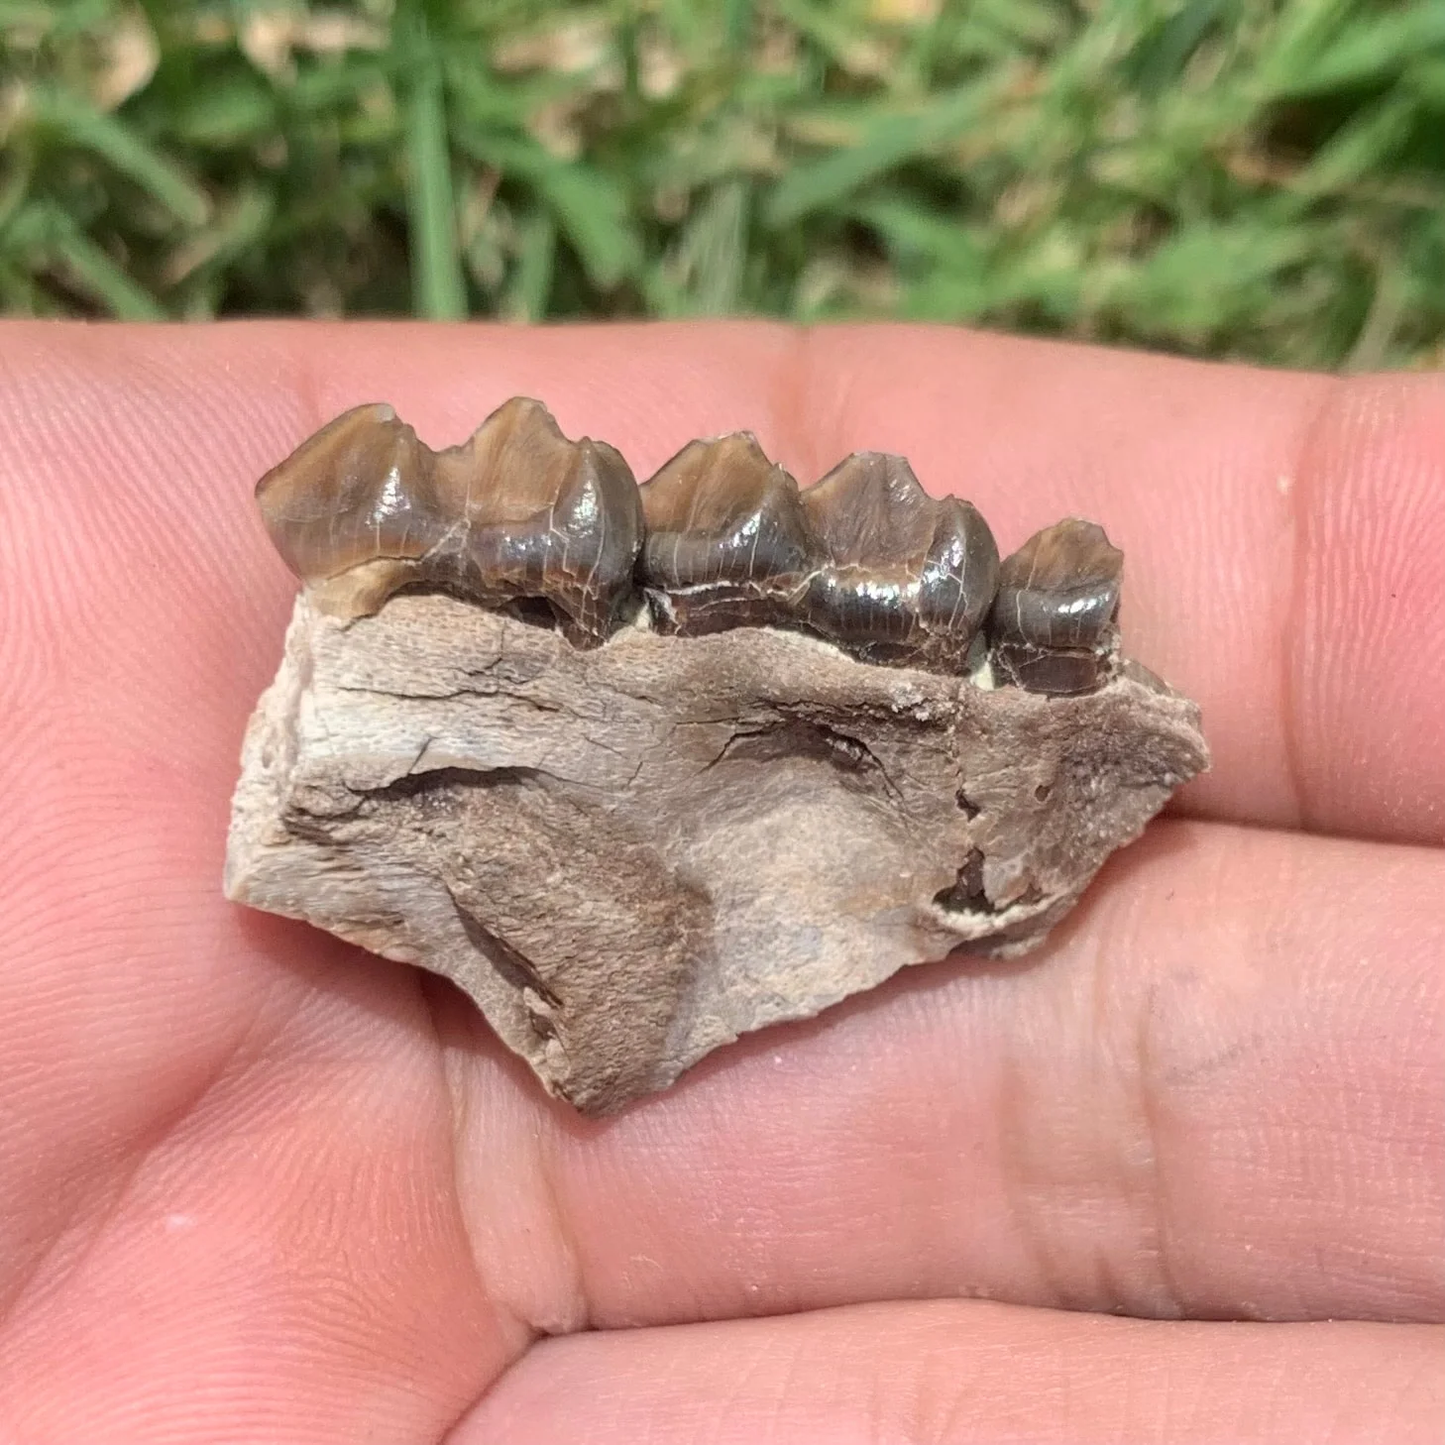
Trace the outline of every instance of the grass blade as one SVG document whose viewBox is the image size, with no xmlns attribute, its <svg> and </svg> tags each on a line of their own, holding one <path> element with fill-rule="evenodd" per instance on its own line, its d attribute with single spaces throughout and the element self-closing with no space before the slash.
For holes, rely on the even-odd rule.
<svg viewBox="0 0 1445 1445">
<path fill-rule="evenodd" d="M 553 281 L 556 243 L 556 226 L 547 212 L 537 211 L 522 223 L 518 258 L 506 292 L 502 313 L 509 319 L 522 322 L 536 322 L 545 315 Z"/>
<path fill-rule="evenodd" d="M 970 83 L 914 113 L 887 115 L 865 126 L 854 144 L 837 149 L 819 161 L 795 168 L 777 184 L 764 208 L 764 219 L 775 228 L 791 224 L 811 212 L 839 204 L 858 188 L 913 158 L 923 156 L 976 124 L 1003 83 L 998 75 Z"/>
<path fill-rule="evenodd" d="M 123 122 L 98 110 L 78 96 L 59 87 L 38 87 L 32 99 L 34 124 L 69 145 L 88 151 L 131 179 L 183 223 L 192 227 L 204 223 L 211 211 L 209 198 L 172 163 L 151 147 Z"/>
<path fill-rule="evenodd" d="M 415 305 L 419 315 L 431 320 L 459 320 L 468 314 L 465 286 L 459 255 L 444 94 L 440 65 L 423 31 L 407 80 L 405 131 L 409 221 Z"/>
</svg>

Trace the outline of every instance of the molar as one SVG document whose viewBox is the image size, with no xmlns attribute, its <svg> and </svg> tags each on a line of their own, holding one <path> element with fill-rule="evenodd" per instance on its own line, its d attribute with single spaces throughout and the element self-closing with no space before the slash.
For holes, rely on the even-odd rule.
<svg viewBox="0 0 1445 1445">
<path fill-rule="evenodd" d="M 448 590 L 486 605 L 524 607 L 531 601 L 546 604 L 570 641 L 585 646 L 600 644 L 620 622 L 633 596 L 631 576 L 641 543 L 642 513 L 635 480 L 622 456 L 604 442 L 567 440 L 541 403 L 516 397 L 491 414 L 465 444 L 433 453 L 386 405 L 356 407 L 326 427 L 260 480 L 256 497 L 274 544 L 323 609 L 348 618 L 371 614 L 402 586 L 418 585 Z"/>
<path fill-rule="evenodd" d="M 796 482 L 781 466 L 771 463 L 751 433 L 741 432 L 689 443 L 640 488 L 646 528 L 640 567 L 641 580 L 657 603 L 653 612 L 662 629 L 687 634 L 709 633 L 737 626 L 795 623 L 798 604 L 822 558 L 802 511 Z"/>
<path fill-rule="evenodd" d="M 1110 544 L 1101 526 L 1071 517 L 1037 533 L 1001 564 L 998 590 L 988 622 L 993 667 L 1000 679 L 1037 692 L 1063 695 L 1091 691 L 1109 678 L 1111 656 L 1117 645 L 1116 617 L 1119 601 L 1123 554 Z"/>
<path fill-rule="evenodd" d="M 804 611 L 810 626 L 867 661 L 958 671 L 965 667 L 973 640 L 993 599 L 999 568 L 998 550 L 988 524 L 970 502 L 954 497 L 928 497 L 905 459 L 890 454 L 863 452 L 851 455 L 802 495 L 803 509 L 828 556 L 828 564 L 815 575 Z"/>
</svg>

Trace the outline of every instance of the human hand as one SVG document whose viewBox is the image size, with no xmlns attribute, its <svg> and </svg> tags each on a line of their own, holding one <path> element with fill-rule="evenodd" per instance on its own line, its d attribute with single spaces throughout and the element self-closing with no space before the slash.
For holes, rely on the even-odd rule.
<svg viewBox="0 0 1445 1445">
<path fill-rule="evenodd" d="M 160 329 L 6 326 L 0 338 L 0 1241 L 0 1437 L 7 1441 L 562 1442 L 1059 1442 L 1440 1441 L 1445 1412 L 1445 382 L 1426 376 L 1330 381 L 925 329 L 786 330 L 762 324 L 521 331 L 300 323 Z M 1070 512 L 1098 519 L 1125 552 L 1125 647 L 1201 703 L 1216 767 L 1105 872 L 1046 948 L 1021 962 L 928 965 L 806 1023 L 756 1034 L 708 1059 L 671 1091 L 601 1123 L 550 1102 L 449 985 L 220 897 L 223 842 L 244 719 L 274 669 L 293 588 L 250 502 L 255 477 L 344 406 L 385 398 L 434 445 L 458 440 L 509 394 L 540 395 L 565 429 L 614 442 L 643 476 L 691 437 L 748 426 L 805 484 L 854 447 L 903 451 L 929 488 L 971 496 L 1006 549 Z"/>
</svg>

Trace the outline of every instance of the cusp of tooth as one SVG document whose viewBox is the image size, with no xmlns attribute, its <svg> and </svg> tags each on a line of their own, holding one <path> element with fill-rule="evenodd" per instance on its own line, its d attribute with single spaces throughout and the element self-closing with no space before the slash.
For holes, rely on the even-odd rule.
<svg viewBox="0 0 1445 1445">
<path fill-rule="evenodd" d="M 665 604 L 654 610 L 661 626 L 686 634 L 706 633 L 740 625 L 789 624 L 809 577 L 822 560 L 803 514 L 795 479 L 767 458 L 752 433 L 741 432 L 692 442 L 660 468 L 640 489 L 646 527 L 639 574 L 645 587 Z"/>
<path fill-rule="evenodd" d="M 803 610 L 809 626 L 869 661 L 957 671 L 965 666 L 970 647 L 993 598 L 999 567 L 997 547 L 987 523 L 971 503 L 958 498 L 932 498 L 925 492 L 906 460 L 886 453 L 854 453 L 801 495 L 804 511 L 829 560 L 813 579 Z"/>
<path fill-rule="evenodd" d="M 987 623 L 994 667 L 1001 680 L 1043 693 L 1068 694 L 1089 691 L 1108 679 L 1110 654 L 1117 639 L 1115 624 L 1119 601 L 1123 556 L 1098 525 L 1071 517 L 1037 533 L 1001 564 L 998 591 Z"/>
<path fill-rule="evenodd" d="M 412 584 L 441 588 L 495 607 L 542 600 L 574 643 L 594 646 L 614 629 L 632 597 L 632 574 L 641 542 L 642 518 L 635 480 L 621 455 L 602 442 L 567 440 L 541 403 L 516 397 L 491 414 L 465 444 L 434 454 L 385 406 L 358 407 L 330 424 L 262 479 L 256 496 L 277 549 L 325 610 L 350 618 L 374 612 L 399 588 Z"/>
</svg>

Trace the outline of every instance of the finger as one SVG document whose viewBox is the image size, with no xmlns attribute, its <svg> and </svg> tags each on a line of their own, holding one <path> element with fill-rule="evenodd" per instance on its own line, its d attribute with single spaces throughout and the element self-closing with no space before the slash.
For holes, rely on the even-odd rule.
<svg viewBox="0 0 1445 1445">
<path fill-rule="evenodd" d="M 860 1306 L 803 1316 L 574 1336 L 535 1346 L 449 1436 L 448 1445 L 569 1441 L 579 1445 L 629 1445 L 637 1440 L 708 1441 L 710 1445 L 871 1445 L 902 1441 L 940 1445 L 1170 1441 L 1174 1445 L 1265 1445 L 1328 1440 L 1334 1445 L 1436 1445 L 1445 1409 L 1445 1331 L 1428 1327 L 1334 1324 L 1280 1326 L 1143 1322 L 1020 1309 L 978 1302 Z"/>
<path fill-rule="evenodd" d="M 72 1097 L 72 1107 L 15 1095 L 13 1063 L 6 1057 L 0 1118 L 8 1124 L 13 1100 L 51 1122 L 55 1135 L 29 1154 L 5 1146 L 0 1241 L 0 1439 L 10 1442 L 284 1441 L 288 1445 L 348 1445 L 363 1440 L 434 1442 L 527 1342 L 527 1332 L 487 1302 L 471 1269 L 452 1182 L 450 1123 L 424 1013 L 378 962 L 335 971 L 335 956 L 303 978 L 278 977 L 228 1054 L 208 1061 L 207 1077 L 178 1095 L 176 1073 L 199 1052 L 183 1009 L 176 1006 L 160 1040 L 125 1019 L 107 1035 L 85 1007 L 69 1038 L 74 1055 L 26 1060 Z M 179 929 L 136 960 L 117 950 L 110 963 L 135 993 L 150 992 L 149 967 L 194 1002 L 177 963 L 187 945 L 251 976 L 262 941 L 237 932 L 227 941 Z M 0 1011 L 0 1050 L 24 1039 Z M 271 919 L 266 931 L 302 933 Z"/>
<path fill-rule="evenodd" d="M 25 636 L 79 630 L 94 643 L 116 616 L 144 618 L 123 658 L 128 667 L 178 646 L 166 673 L 224 698 L 233 718 L 265 678 L 290 584 L 264 541 L 248 500 L 253 478 L 322 421 L 356 401 L 387 397 L 436 444 L 458 439 L 510 392 L 542 394 L 569 430 L 607 436 L 644 475 L 692 435 L 748 426 L 806 482 L 855 446 L 906 450 L 929 486 L 972 494 L 1007 547 L 1065 512 L 1099 517 L 1127 553 L 1126 625 L 1130 650 L 1202 701 L 1216 769 L 1187 792 L 1188 807 L 1206 815 L 1421 842 L 1445 840 L 1445 532 L 1445 386 L 1435 377 L 1388 377 L 1343 383 L 918 327 L 839 328 L 804 334 L 762 324 L 732 324 L 544 330 L 264 324 L 201 330 L 62 329 L 12 325 L 0 368 L 0 467 L 12 537 L 44 536 L 39 550 L 1 540 L 6 606 Z M 178 547 L 193 559 L 168 621 L 145 614 L 146 592 L 173 566 Z M 8 647 L 33 683 L 37 661 L 10 633 Z"/>
<path fill-rule="evenodd" d="M 559 1105 L 540 1128 L 521 1069 L 482 1049 L 469 1007 L 457 1008 L 453 1084 L 464 1103 L 460 1187 L 484 1276 L 513 1312 L 545 1329 L 725 1318 L 914 1296 L 984 1296 L 1024 1303 L 1170 1317 L 1445 1319 L 1445 975 L 1440 952 L 1440 861 L 1433 852 L 1178 822 L 1162 824 L 1106 870 L 1088 899 L 1042 954 L 1010 964 L 922 968 L 809 1024 L 764 1031 L 710 1058 L 668 1096 L 600 1125 L 582 1125 Z M 497 1157 L 516 1161 L 503 1179 L 493 1169 Z"/>
</svg>

